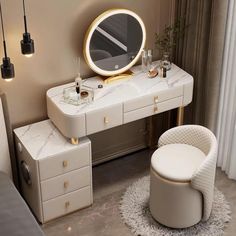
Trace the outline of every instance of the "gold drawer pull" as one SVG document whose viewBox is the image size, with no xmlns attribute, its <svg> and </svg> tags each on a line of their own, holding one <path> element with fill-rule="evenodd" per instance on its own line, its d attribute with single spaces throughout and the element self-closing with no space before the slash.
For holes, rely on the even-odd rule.
<svg viewBox="0 0 236 236">
<path fill-rule="evenodd" d="M 68 161 L 66 160 L 63 161 L 63 166 L 64 168 L 68 166 Z"/>
<path fill-rule="evenodd" d="M 154 99 L 154 103 L 158 103 L 158 96 L 155 96 Z"/>
<path fill-rule="evenodd" d="M 70 206 L 70 202 L 68 201 L 66 202 L 65 203 L 65 208 L 68 208 Z"/>
<path fill-rule="evenodd" d="M 107 124 L 109 123 L 109 121 L 108 117 L 104 117 L 104 123 Z"/>
<path fill-rule="evenodd" d="M 68 188 L 69 184 L 69 182 L 67 181 L 64 182 L 64 187 L 65 189 Z"/>
<path fill-rule="evenodd" d="M 158 111 L 158 107 L 154 107 L 154 113 L 157 113 Z"/>
</svg>

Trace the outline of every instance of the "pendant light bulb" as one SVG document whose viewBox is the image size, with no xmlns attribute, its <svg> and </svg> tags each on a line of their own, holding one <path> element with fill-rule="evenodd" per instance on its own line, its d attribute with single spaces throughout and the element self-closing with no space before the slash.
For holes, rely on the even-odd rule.
<svg viewBox="0 0 236 236">
<path fill-rule="evenodd" d="M 24 18 L 25 33 L 23 33 L 23 40 L 21 40 L 21 50 L 22 54 L 29 58 L 33 55 L 35 51 L 34 45 L 34 41 L 35 40 L 31 39 L 30 33 L 28 33 L 27 28 L 27 23 L 25 7 L 25 0 L 23 0 L 23 4 Z"/>
<path fill-rule="evenodd" d="M 7 82 L 10 82 L 14 79 L 12 78 L 8 79 L 3 79 Z"/>
<path fill-rule="evenodd" d="M 9 57 L 7 55 L 7 51 L 5 38 L 4 27 L 3 21 L 2 10 L 1 1 L 0 4 L 0 8 L 1 24 L 3 40 L 3 44 L 4 54 L 3 60 L 2 58 L 3 64 L 1 66 L 1 72 L 2 78 L 8 82 L 12 80 L 15 76 L 14 66 L 11 62 Z"/>
<path fill-rule="evenodd" d="M 33 56 L 33 52 L 32 54 L 24 54 L 25 57 L 30 58 Z"/>
</svg>

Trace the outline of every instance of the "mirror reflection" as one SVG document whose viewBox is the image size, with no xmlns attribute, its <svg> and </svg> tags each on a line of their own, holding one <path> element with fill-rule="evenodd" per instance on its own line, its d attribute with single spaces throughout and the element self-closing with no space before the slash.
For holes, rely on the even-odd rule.
<svg viewBox="0 0 236 236">
<path fill-rule="evenodd" d="M 141 47 L 143 38 L 143 34 L 141 26 L 137 19 L 130 15 L 126 14 L 116 14 L 107 18 L 98 25 L 95 30 L 91 38 L 89 51 L 92 60 L 96 66 L 103 70 L 110 71 L 118 70 L 128 65 L 135 58 L 139 51 Z"/>
</svg>

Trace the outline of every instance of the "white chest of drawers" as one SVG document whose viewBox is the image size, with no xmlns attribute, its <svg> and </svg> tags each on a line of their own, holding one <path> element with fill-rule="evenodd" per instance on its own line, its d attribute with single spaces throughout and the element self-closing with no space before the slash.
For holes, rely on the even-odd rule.
<svg viewBox="0 0 236 236">
<path fill-rule="evenodd" d="M 61 132 L 64 136 L 72 139 L 72 141 L 78 138 L 117 126 L 125 124 L 136 120 L 154 115 L 162 112 L 176 108 L 181 108 L 187 105 L 192 101 L 193 87 L 193 77 L 172 63 L 172 69 L 167 74 L 165 79 L 158 77 L 152 79 L 148 78 L 147 74 L 142 72 L 140 65 L 132 68 L 134 74 L 131 80 L 118 81 L 110 84 L 104 84 L 102 79 L 98 77 L 89 78 L 83 83 L 86 86 L 97 88 L 99 83 L 104 85 L 102 89 L 94 89 L 95 93 L 94 101 L 89 104 L 77 106 L 65 103 L 63 99 L 63 90 L 75 84 L 72 83 L 52 88 L 47 91 L 47 106 L 48 116 Z"/>
<path fill-rule="evenodd" d="M 16 141 L 17 154 L 20 173 L 21 184 L 23 196 L 37 218 L 40 222 L 44 223 L 50 220 L 88 206 L 93 203 L 92 188 L 91 144 L 87 137 L 81 139 L 79 145 L 73 145 L 68 142 L 48 119 L 47 120 L 20 128 L 14 130 Z"/>
</svg>

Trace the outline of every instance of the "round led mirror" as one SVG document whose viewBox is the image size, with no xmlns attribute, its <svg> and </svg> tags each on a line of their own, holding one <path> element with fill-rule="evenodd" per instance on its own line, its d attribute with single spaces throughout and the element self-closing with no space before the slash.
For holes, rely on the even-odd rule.
<svg viewBox="0 0 236 236">
<path fill-rule="evenodd" d="M 84 57 L 91 69 L 97 73 L 104 76 L 112 76 L 120 74 L 131 68 L 137 61 L 144 47 L 146 39 L 146 32 L 144 24 L 140 17 L 135 13 L 129 10 L 123 9 L 116 9 L 104 12 L 103 14 L 96 18 L 89 28 L 84 41 Z"/>
</svg>

